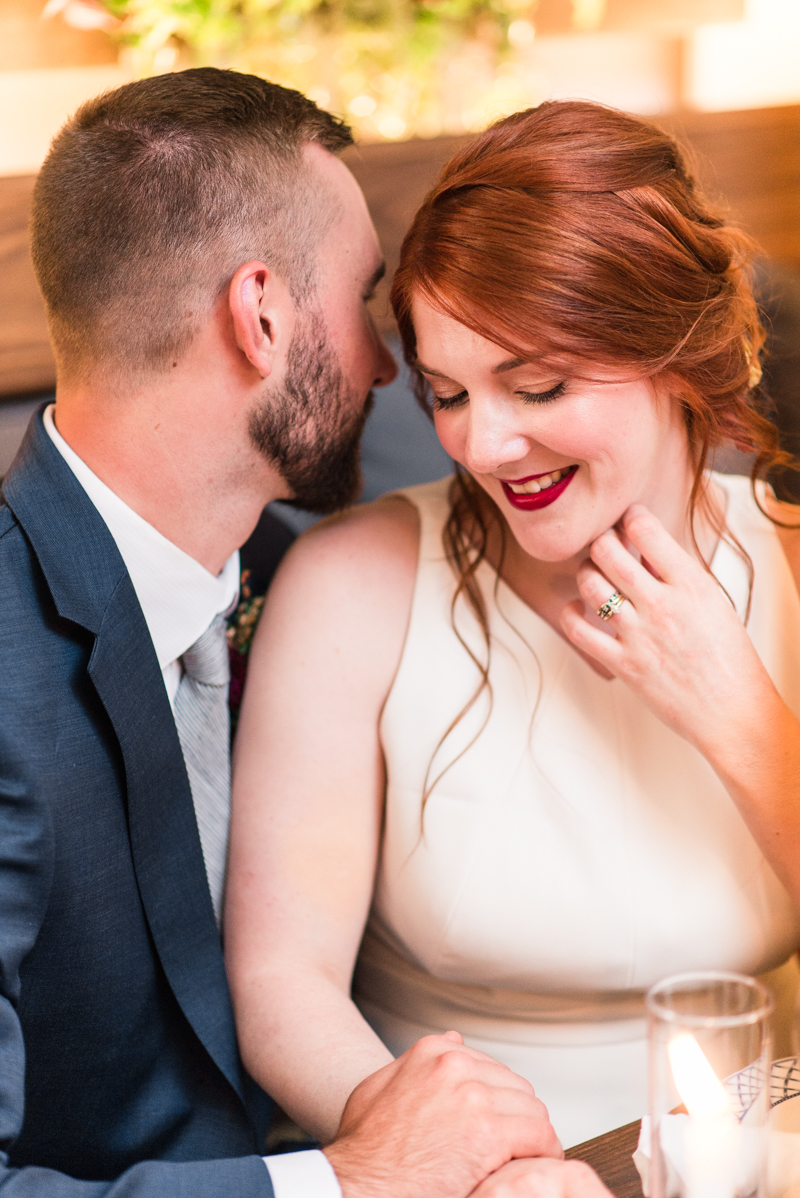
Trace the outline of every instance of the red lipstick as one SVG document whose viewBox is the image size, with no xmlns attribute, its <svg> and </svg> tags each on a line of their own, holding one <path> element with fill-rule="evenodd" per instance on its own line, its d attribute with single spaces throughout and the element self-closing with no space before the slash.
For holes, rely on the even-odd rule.
<svg viewBox="0 0 800 1198">
<path fill-rule="evenodd" d="M 528 511 L 538 510 L 548 506 L 560 497 L 569 485 L 578 470 L 577 465 L 569 468 L 567 472 L 558 482 L 543 490 L 533 494 L 519 493 L 513 492 L 508 482 L 518 485 L 539 479 L 552 472 L 529 476 L 518 480 L 500 480 L 506 497 L 511 505 L 519 510 Z"/>
</svg>

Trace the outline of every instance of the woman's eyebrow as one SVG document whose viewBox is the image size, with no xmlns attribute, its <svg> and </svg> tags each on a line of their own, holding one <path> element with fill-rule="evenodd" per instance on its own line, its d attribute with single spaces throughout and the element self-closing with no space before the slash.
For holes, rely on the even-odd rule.
<svg viewBox="0 0 800 1198">
<path fill-rule="evenodd" d="M 527 363 L 527 359 L 516 357 L 504 361 L 492 368 L 492 373 L 497 374 L 505 372 L 516 368 Z M 428 367 L 418 360 L 414 364 L 416 369 L 422 373 L 431 375 L 442 378 L 447 378 L 448 376 L 432 368 Z"/>
<path fill-rule="evenodd" d="M 420 360 L 415 360 L 414 367 L 421 373 L 433 375 L 440 378 L 447 378 L 448 376 L 425 365 Z"/>
<path fill-rule="evenodd" d="M 515 357 L 504 361 L 492 368 L 492 374 L 499 374 L 516 368 L 524 364 L 529 364 L 525 358 Z"/>
</svg>

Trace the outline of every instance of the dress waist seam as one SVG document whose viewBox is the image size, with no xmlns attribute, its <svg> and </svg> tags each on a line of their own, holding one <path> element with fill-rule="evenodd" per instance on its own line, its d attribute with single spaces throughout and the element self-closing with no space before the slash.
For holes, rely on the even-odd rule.
<svg viewBox="0 0 800 1198">
<path fill-rule="evenodd" d="M 645 1006 L 643 991 L 601 991 L 542 994 L 441 980 L 402 956 L 369 928 L 365 933 L 353 979 L 353 996 L 357 1003 L 374 1006 L 400 1018 L 436 1031 L 455 1029 L 463 1034 L 492 1039 L 537 1043 L 559 1030 L 570 1039 L 573 1031 L 582 1041 L 591 1026 L 590 1039 L 635 1039 L 644 1034 Z"/>
</svg>

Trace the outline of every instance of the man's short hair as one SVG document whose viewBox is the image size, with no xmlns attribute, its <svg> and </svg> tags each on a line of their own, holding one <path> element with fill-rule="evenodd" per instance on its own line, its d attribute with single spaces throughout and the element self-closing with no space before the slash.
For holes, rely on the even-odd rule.
<svg viewBox="0 0 800 1198">
<path fill-rule="evenodd" d="M 240 265 L 253 258 L 264 260 L 285 282 L 297 303 L 313 289 L 313 249 L 337 212 L 332 198 L 315 186 L 301 151 L 311 141 L 335 154 L 353 142 L 349 127 L 299 93 L 253 76 L 209 67 L 138 80 L 86 102 L 57 135 L 36 183 L 32 215 L 32 253 L 62 374 L 79 377 L 105 364 L 134 376 L 165 370 L 189 344 Z"/>
</svg>

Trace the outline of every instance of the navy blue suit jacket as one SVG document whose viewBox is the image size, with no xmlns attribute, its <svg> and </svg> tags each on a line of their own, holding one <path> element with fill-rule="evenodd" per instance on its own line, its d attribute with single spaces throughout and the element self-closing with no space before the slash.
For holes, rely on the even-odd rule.
<svg viewBox="0 0 800 1198">
<path fill-rule="evenodd" d="M 263 1141 L 268 1100 L 241 1068 L 220 944 L 208 890 L 188 780 L 159 665 L 130 578 L 106 526 L 45 432 L 39 413 L 3 486 L 0 526 L 0 1184 L 3 1198 L 38 1195 L 42 1198 L 150 1198 L 271 1198 L 269 1174 L 257 1153 Z"/>
</svg>

